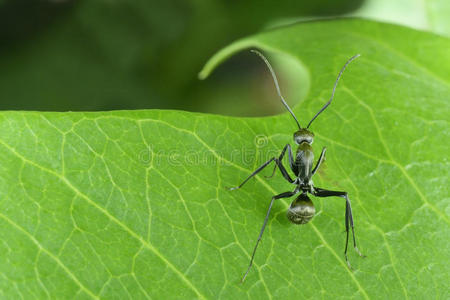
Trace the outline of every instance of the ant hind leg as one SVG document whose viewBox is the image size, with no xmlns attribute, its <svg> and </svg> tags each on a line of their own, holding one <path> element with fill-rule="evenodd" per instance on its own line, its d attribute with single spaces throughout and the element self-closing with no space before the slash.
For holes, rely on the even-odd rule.
<svg viewBox="0 0 450 300">
<path fill-rule="evenodd" d="M 362 257 L 366 257 L 359 250 L 357 247 L 354 229 L 354 224 L 352 210 L 350 201 L 346 192 L 337 191 L 333 191 L 319 188 L 316 187 L 314 191 L 313 195 L 319 197 L 330 197 L 335 196 L 343 198 L 346 200 L 345 220 L 346 238 L 346 243 L 345 247 L 344 254 L 348 267 L 351 268 L 351 266 L 348 260 L 347 254 L 349 237 L 349 230 L 351 227 L 353 242 L 353 246 L 358 255 Z"/>
</svg>

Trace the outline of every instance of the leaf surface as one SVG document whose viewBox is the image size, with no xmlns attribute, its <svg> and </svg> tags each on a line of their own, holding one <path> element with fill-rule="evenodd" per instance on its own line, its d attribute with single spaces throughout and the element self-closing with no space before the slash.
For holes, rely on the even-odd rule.
<svg viewBox="0 0 450 300">
<path fill-rule="evenodd" d="M 352 203 L 359 249 L 368 257 L 361 260 L 350 247 L 349 255 L 354 271 L 347 269 L 344 257 L 344 201 L 339 198 L 314 198 L 317 214 L 308 225 L 292 226 L 285 216 L 289 200 L 279 200 L 275 204 L 252 269 L 244 285 L 238 283 L 245 270 L 272 195 L 294 189 L 277 174 L 272 180 L 259 176 L 237 191 L 227 191 L 225 187 L 239 185 L 259 164 L 280 152 L 285 143 L 291 143 L 295 124 L 288 114 L 263 118 L 238 118 L 174 111 L 126 111 L 81 113 L 1 112 L 0 120 L 0 295 L 5 298 L 141 298 L 164 299 L 321 298 L 330 299 L 411 298 L 448 299 L 449 266 L 448 129 L 450 66 L 449 39 L 392 25 L 349 19 L 345 20 L 305 23 L 267 32 L 238 41 L 224 49 L 211 59 L 201 74 L 204 78 L 219 63 L 237 51 L 252 47 L 288 56 L 301 62 L 310 73 L 309 95 L 293 109 L 303 126 L 327 100 L 338 71 L 350 56 L 360 52 L 361 57 L 349 66 L 338 85 L 334 102 L 312 125 L 315 136 L 314 150 L 317 158 L 323 146 L 328 148 L 326 162 L 314 179 L 316 187 L 348 191 Z"/>
</svg>

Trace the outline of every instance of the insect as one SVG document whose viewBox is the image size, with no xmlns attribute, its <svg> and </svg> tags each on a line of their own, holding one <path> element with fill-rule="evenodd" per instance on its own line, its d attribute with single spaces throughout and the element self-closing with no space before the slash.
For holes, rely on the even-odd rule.
<svg viewBox="0 0 450 300">
<path fill-rule="evenodd" d="M 345 214 L 345 219 L 346 241 L 344 254 L 347 265 L 351 268 L 347 255 L 349 236 L 349 231 L 351 228 L 354 250 L 362 257 L 364 257 L 358 249 L 356 243 L 352 210 L 349 198 L 346 191 L 333 191 L 313 186 L 312 177 L 318 170 L 325 157 L 326 148 L 324 147 L 315 166 L 313 168 L 314 158 L 312 146 L 314 135 L 309 129 L 312 123 L 330 104 L 333 99 L 338 81 L 348 64 L 361 55 L 358 54 L 352 57 L 347 61 L 340 71 L 335 82 L 330 99 L 313 117 L 305 128 L 302 128 L 295 115 L 286 102 L 281 94 L 277 78 L 272 67 L 263 54 L 255 50 L 250 51 L 256 53 L 266 64 L 271 74 L 278 94 L 283 104 L 292 116 L 297 124 L 298 129 L 293 136 L 294 141 L 298 146 L 295 156 L 289 143 L 283 148 L 279 157 L 273 157 L 264 163 L 251 174 L 237 187 L 230 188 L 230 190 L 235 190 L 240 188 L 250 179 L 261 171 L 272 162 L 275 162 L 274 168 L 271 177 L 275 174 L 277 167 L 278 167 L 282 175 L 287 181 L 295 186 L 294 191 L 289 191 L 273 196 L 267 212 L 255 246 L 246 272 L 241 280 L 242 283 L 247 276 L 251 268 L 258 245 L 261 239 L 267 223 L 273 203 L 276 199 L 287 198 L 299 194 L 292 202 L 287 212 L 287 217 L 289 221 L 295 224 L 306 224 L 315 216 L 315 208 L 313 203 L 308 196 L 308 193 L 318 197 L 330 197 L 335 196 L 344 198 L 346 203 Z M 289 166 L 291 170 L 295 175 L 293 180 L 282 163 L 286 150 L 288 154 Z"/>
</svg>

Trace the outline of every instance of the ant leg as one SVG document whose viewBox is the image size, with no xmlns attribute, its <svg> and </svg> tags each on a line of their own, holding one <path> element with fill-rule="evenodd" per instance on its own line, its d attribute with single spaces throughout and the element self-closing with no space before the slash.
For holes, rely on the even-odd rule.
<svg viewBox="0 0 450 300">
<path fill-rule="evenodd" d="M 259 167 L 250 175 L 238 186 L 236 187 L 229 188 L 229 190 L 235 190 L 240 188 L 250 179 L 262 170 L 270 163 L 275 160 L 275 157 L 272 158 L 263 164 Z"/>
<path fill-rule="evenodd" d="M 356 242 L 354 229 L 354 225 L 352 211 L 350 201 L 346 192 L 334 191 L 327 190 L 316 187 L 313 195 L 320 197 L 326 197 L 335 196 L 343 198 L 346 200 L 345 222 L 346 232 L 346 244 L 344 252 L 346 263 L 351 270 L 351 266 L 348 260 L 347 253 L 348 247 L 349 231 L 349 227 L 351 227 L 353 240 L 353 245 L 355 250 L 361 257 L 365 257 L 359 250 L 357 247 Z"/>
<path fill-rule="evenodd" d="M 269 179 L 273 177 L 276 171 L 277 165 L 275 165 L 273 169 L 272 174 L 269 176 L 265 176 L 265 178 Z"/>
<path fill-rule="evenodd" d="M 294 181 L 290 176 L 280 160 L 276 158 L 275 157 L 276 164 L 279 168 L 284 178 L 291 183 L 294 183 Z"/>
<path fill-rule="evenodd" d="M 293 173 L 297 176 L 298 176 L 298 169 L 296 165 L 294 163 L 293 155 L 291 146 L 289 145 L 291 144 L 287 144 L 284 148 L 282 153 L 281 154 L 279 158 L 279 159 L 281 162 L 284 157 L 285 152 L 287 149 L 288 153 L 289 165 Z"/>
<path fill-rule="evenodd" d="M 288 152 L 289 164 L 291 169 L 296 176 L 298 177 L 299 173 L 299 170 L 297 165 L 296 165 L 294 160 L 291 146 L 288 144 L 286 145 Z"/>
<path fill-rule="evenodd" d="M 274 200 L 282 198 L 288 198 L 298 193 L 298 191 L 296 190 L 292 192 L 285 192 L 278 195 L 273 196 L 271 201 L 263 224 L 255 246 L 253 251 L 249 265 L 246 272 L 241 280 L 241 284 L 245 279 L 252 265 L 257 248 L 262 236 L 266 226 L 270 213 Z"/>
<path fill-rule="evenodd" d="M 272 172 L 270 176 L 265 176 L 265 178 L 269 179 L 273 177 L 275 174 L 277 168 L 277 164 L 275 164 Z"/>
<path fill-rule="evenodd" d="M 318 169 L 325 158 L 326 147 L 323 147 L 321 154 L 317 162 L 315 167 L 314 167 L 312 171 L 312 175 L 311 176 L 315 174 Z"/>
<path fill-rule="evenodd" d="M 289 163 L 289 165 L 291 169 L 296 176 L 298 176 L 298 169 L 294 163 L 294 161 L 292 151 L 290 144 L 286 144 L 286 145 L 283 149 L 278 159 L 281 164 L 287 149 L 288 153 Z M 277 165 L 276 165 L 275 165 L 272 173 L 270 176 L 266 176 L 266 178 L 270 178 L 274 176 L 276 169 L 277 166 L 278 165 L 281 171 L 281 168 L 277 162 Z"/>
<path fill-rule="evenodd" d="M 294 181 L 289 175 L 284 167 L 281 163 L 277 158 L 273 157 L 258 168 L 238 186 L 236 187 L 228 188 L 231 190 L 235 190 L 240 188 L 250 179 L 258 173 L 263 169 L 270 163 L 273 161 L 277 162 L 276 163 L 276 167 L 278 165 L 282 173 L 284 178 L 291 183 L 295 182 Z"/>
</svg>

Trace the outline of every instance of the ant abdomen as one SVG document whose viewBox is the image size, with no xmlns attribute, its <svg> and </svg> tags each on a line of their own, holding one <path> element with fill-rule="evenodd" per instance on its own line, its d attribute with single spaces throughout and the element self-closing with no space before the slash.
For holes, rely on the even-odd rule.
<svg viewBox="0 0 450 300">
<path fill-rule="evenodd" d="M 305 224 L 309 222 L 313 218 L 315 214 L 315 208 L 313 203 L 307 195 L 306 193 L 302 193 L 292 202 L 287 212 L 287 216 L 290 221 L 295 224 Z"/>
</svg>

